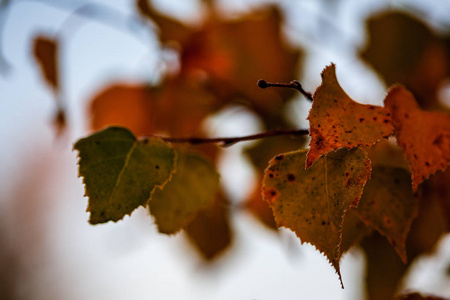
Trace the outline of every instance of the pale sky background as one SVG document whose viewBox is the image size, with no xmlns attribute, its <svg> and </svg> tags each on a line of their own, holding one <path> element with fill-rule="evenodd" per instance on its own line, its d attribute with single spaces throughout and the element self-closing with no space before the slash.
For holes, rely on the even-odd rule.
<svg viewBox="0 0 450 300">
<path fill-rule="evenodd" d="M 91 96 L 108 83 L 116 81 L 155 81 L 158 77 L 154 70 L 165 70 L 160 62 L 162 55 L 152 33 L 141 28 L 131 34 L 87 19 L 68 17 L 70 10 L 85 2 L 48 0 L 53 6 L 43 4 L 38 1 L 19 1 L 10 8 L 0 40 L 2 50 L 11 67 L 0 79 L 0 138 L 3 142 L 0 151 L 0 228 L 6 235 L 6 246 L 23 254 L 22 268 L 27 271 L 21 277 L 21 299 L 65 299 L 69 300 L 112 299 L 363 299 L 364 257 L 361 251 L 354 249 L 344 256 L 341 263 L 341 271 L 346 289 L 342 291 L 336 274 L 325 258 L 311 246 L 302 244 L 288 229 L 277 235 L 263 227 L 244 211 L 233 215 L 232 224 L 235 235 L 234 245 L 211 267 L 205 266 L 181 234 L 169 236 L 158 234 L 152 219 L 142 208 L 120 222 L 94 226 L 88 224 L 87 204 L 81 180 L 77 177 L 76 154 L 71 147 L 78 138 L 86 135 L 86 106 Z M 367 67 L 357 59 L 356 49 L 364 45 L 365 33 L 361 22 L 370 13 L 386 7 L 410 7 L 421 10 L 434 26 L 450 25 L 450 1 L 369 1 L 345 0 L 339 13 L 331 15 L 319 10 L 319 4 L 334 1 L 286 0 L 280 2 L 288 17 L 285 32 L 293 44 L 308 45 L 304 68 L 298 78 L 306 89 L 312 91 L 320 84 L 320 71 L 332 61 L 337 64 L 337 75 L 341 84 L 351 97 L 361 102 L 381 104 L 387 88 Z M 31 39 L 37 33 L 55 34 L 64 22 L 66 29 L 61 50 L 62 88 L 68 105 L 69 131 L 60 139 L 56 139 L 51 124 L 55 103 L 51 91 L 42 81 L 40 72 L 31 54 Z M 437 271 L 450 263 L 450 240 L 447 236 L 443 241 L 437 257 L 422 259 L 416 265 L 421 271 L 411 277 L 405 288 L 450 296 L 450 282 L 444 282 Z M 239 144 L 226 151 L 221 168 L 223 184 L 230 186 L 230 195 L 237 201 L 247 194 L 249 185 L 253 184 L 254 175 L 240 153 L 244 144 Z M 255 133 L 261 130 L 251 115 L 230 109 L 211 119 L 207 125 L 212 136 L 233 136 Z M 163 1 L 162 8 L 194 23 L 200 5 L 193 0 Z M 316 36 L 318 16 L 330 19 L 344 35 L 344 41 L 338 41 L 336 36 Z M 92 0 L 120 11 L 124 15 L 134 13 L 133 1 Z M 293 117 L 301 128 L 306 126 L 305 113 L 309 108 L 308 103 L 300 99 L 292 107 Z M 228 13 L 237 12 L 266 1 L 220 1 Z"/>
</svg>

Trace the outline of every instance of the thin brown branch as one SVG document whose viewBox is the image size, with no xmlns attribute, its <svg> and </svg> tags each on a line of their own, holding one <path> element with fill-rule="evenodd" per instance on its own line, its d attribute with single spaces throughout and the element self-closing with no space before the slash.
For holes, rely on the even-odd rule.
<svg viewBox="0 0 450 300">
<path fill-rule="evenodd" d="M 268 82 L 262 79 L 259 79 L 257 83 L 258 86 L 263 89 L 270 87 L 275 87 L 290 88 L 295 89 L 301 93 L 307 99 L 312 102 L 313 98 L 311 93 L 306 91 L 303 89 L 301 83 L 296 80 L 294 80 L 289 83 L 274 83 Z"/>
<path fill-rule="evenodd" d="M 310 132 L 306 129 L 298 130 L 289 129 L 291 130 L 274 130 L 252 135 L 237 137 L 228 137 L 208 138 L 190 137 L 186 138 L 182 137 L 181 138 L 163 137 L 158 137 L 167 142 L 174 143 L 187 143 L 192 145 L 207 144 L 215 144 L 213 143 L 221 144 L 221 146 L 226 147 L 230 146 L 238 142 L 254 140 L 272 137 L 279 136 L 287 135 L 294 136 L 301 136 L 306 135 Z"/>
</svg>

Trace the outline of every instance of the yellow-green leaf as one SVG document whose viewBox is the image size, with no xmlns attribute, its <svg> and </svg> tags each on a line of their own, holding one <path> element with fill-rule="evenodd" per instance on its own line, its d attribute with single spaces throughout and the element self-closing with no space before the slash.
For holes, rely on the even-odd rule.
<svg viewBox="0 0 450 300">
<path fill-rule="evenodd" d="M 269 166 L 266 170 L 263 182 L 263 196 L 270 204 L 274 212 L 275 218 L 279 226 L 283 226 L 293 230 L 302 241 L 312 244 L 320 251 L 324 253 L 337 272 L 342 283 L 339 266 L 342 225 L 347 210 L 357 205 L 361 196 L 365 183 L 369 179 L 371 170 L 370 161 L 365 151 L 357 148 L 349 151 L 345 149 L 330 153 L 305 170 L 304 166 L 307 150 L 302 150 L 278 155 L 270 161 Z"/>
<path fill-rule="evenodd" d="M 177 149 L 177 154 L 176 171 L 163 190 L 157 189 L 152 196 L 152 200 L 149 204 L 149 208 L 151 213 L 155 218 L 156 223 L 160 232 L 168 234 L 175 233 L 189 224 L 200 210 L 204 209 L 213 203 L 219 187 L 219 175 L 212 164 L 207 160 L 198 154 L 184 150 Z"/>
<path fill-rule="evenodd" d="M 175 152 L 169 145 L 156 137 L 138 141 L 129 130 L 119 127 L 109 127 L 88 137 L 81 139 L 74 145 L 74 149 L 79 150 L 79 174 L 84 178 L 85 190 L 85 195 L 89 197 L 88 209 L 90 216 L 89 223 L 94 224 L 119 220 L 140 206 L 145 206 L 155 188 L 164 185 L 170 178 L 174 169 Z"/>
<path fill-rule="evenodd" d="M 404 168 L 384 167 L 379 166 L 373 168 L 371 178 L 366 185 L 359 205 L 356 211 L 367 224 L 374 227 L 380 234 L 384 235 L 395 249 L 405 264 L 407 260 L 405 246 L 407 235 L 410 229 L 413 219 L 417 216 L 418 208 L 418 199 L 414 197 L 411 184 L 410 175 Z"/>
</svg>

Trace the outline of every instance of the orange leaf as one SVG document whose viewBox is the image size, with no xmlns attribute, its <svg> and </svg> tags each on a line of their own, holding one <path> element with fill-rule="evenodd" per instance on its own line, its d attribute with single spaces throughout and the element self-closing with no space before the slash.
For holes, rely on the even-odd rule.
<svg viewBox="0 0 450 300">
<path fill-rule="evenodd" d="M 193 30 L 174 19 L 163 15 L 154 10 L 154 8 L 150 5 L 149 0 L 136 0 L 136 6 L 139 12 L 145 17 L 156 23 L 158 25 L 160 38 L 163 42 L 176 41 L 181 43 L 185 41 Z"/>
<path fill-rule="evenodd" d="M 113 125 L 126 127 L 130 130 L 137 136 L 148 135 L 152 133 L 153 129 L 150 122 L 151 108 L 149 101 L 150 91 L 149 87 L 142 85 L 131 85 L 118 83 L 107 87 L 96 95 L 91 102 L 90 110 L 92 115 L 91 124 L 92 129 L 96 131 L 104 128 L 104 127 Z"/>
<path fill-rule="evenodd" d="M 318 88 L 314 94 L 312 108 L 308 117 L 310 124 L 310 149 L 307 156 L 306 167 L 311 166 L 318 158 L 332 150 L 336 150 L 343 147 L 350 149 L 359 146 L 371 146 L 382 138 L 391 135 L 392 129 L 390 114 L 384 108 L 376 106 L 360 104 L 352 100 L 342 89 L 337 80 L 335 72 L 335 65 L 331 64 L 330 66 L 326 67 L 322 73 L 322 84 Z"/>
<path fill-rule="evenodd" d="M 283 106 L 287 99 L 293 95 L 294 91 L 288 89 L 280 90 L 262 90 L 256 87 L 257 80 L 263 78 L 268 79 L 272 78 L 282 82 L 291 80 L 295 78 L 301 55 L 298 49 L 294 49 L 284 41 L 280 31 L 282 18 L 278 10 L 274 8 L 270 8 L 248 14 L 237 19 L 229 20 L 218 19 L 213 16 L 182 45 L 181 62 L 181 68 L 182 76 L 188 77 L 193 74 L 205 74 L 216 94 L 225 101 L 237 101 L 246 103 L 253 109 L 264 116 L 277 116 L 282 112 Z"/>
<path fill-rule="evenodd" d="M 114 84 L 106 88 L 93 98 L 91 103 L 92 123 L 92 129 L 97 130 L 109 125 L 119 125 L 127 127 L 138 136 L 147 135 L 163 132 L 167 134 L 182 136 L 194 135 L 199 133 L 201 123 L 206 116 L 220 108 L 222 104 L 199 83 L 178 78 L 165 81 L 161 87 L 152 87 L 143 85 Z"/>
<path fill-rule="evenodd" d="M 389 109 L 392 115 L 393 123 L 398 145 L 402 148 L 404 152 L 412 173 L 413 190 L 416 191 L 419 184 L 428 178 L 438 170 L 445 170 L 450 162 L 450 115 L 442 113 L 432 112 L 428 112 L 421 110 L 415 100 L 414 96 L 406 89 L 403 86 L 397 85 L 391 88 L 384 102 L 387 109 Z"/>
<path fill-rule="evenodd" d="M 56 41 L 47 37 L 39 36 L 34 39 L 34 46 L 33 51 L 34 55 L 38 62 L 40 66 L 45 79 L 55 91 L 59 88 L 58 68 L 58 57 L 57 59 L 58 51 L 58 45 Z"/>
<path fill-rule="evenodd" d="M 393 246 L 405 264 L 407 260 L 405 246 L 406 241 L 413 219 L 417 216 L 418 208 L 418 200 L 412 193 L 410 177 L 408 172 L 402 168 L 384 167 L 379 166 L 373 168 L 371 178 L 366 185 L 361 199 L 356 211 L 367 224 L 374 227 L 380 234 L 384 235 Z"/>
</svg>

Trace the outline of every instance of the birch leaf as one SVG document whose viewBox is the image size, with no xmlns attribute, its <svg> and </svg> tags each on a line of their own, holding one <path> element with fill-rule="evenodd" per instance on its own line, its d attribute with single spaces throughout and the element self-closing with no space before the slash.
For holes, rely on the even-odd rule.
<svg viewBox="0 0 450 300">
<path fill-rule="evenodd" d="M 410 175 L 406 170 L 401 168 L 385 167 L 378 166 L 373 168 L 371 178 L 366 185 L 359 205 L 356 211 L 367 224 L 374 227 L 380 234 L 384 235 L 395 249 L 404 263 L 408 262 L 407 261 L 405 245 L 407 236 L 411 226 L 412 222 L 417 215 L 418 209 L 418 199 L 414 197 L 411 186 Z"/>
<path fill-rule="evenodd" d="M 198 212 L 204 209 L 213 203 L 219 187 L 219 175 L 212 164 L 201 156 L 195 153 L 180 149 L 177 152 L 176 172 L 172 177 L 163 190 L 159 189 L 155 190 L 149 205 L 150 212 L 155 218 L 159 231 L 162 233 L 170 234 L 175 233 L 189 224 L 194 218 Z"/>
<path fill-rule="evenodd" d="M 170 178 L 174 169 L 175 154 L 173 149 L 167 144 L 158 138 L 151 138 L 138 141 L 132 133 L 125 128 L 117 127 L 109 127 L 90 136 L 79 140 L 73 147 L 79 151 L 79 173 L 85 185 L 85 195 L 89 197 L 89 202 L 87 210 L 90 214 L 89 222 L 93 224 L 104 223 L 108 221 L 117 221 L 133 211 L 140 206 L 145 206 L 155 188 L 163 186 Z"/>
<path fill-rule="evenodd" d="M 395 133 L 398 145 L 403 149 L 412 173 L 413 191 L 417 191 L 418 185 L 439 170 L 444 171 L 448 166 L 450 162 L 450 115 L 444 113 L 423 111 L 419 107 L 413 95 L 407 89 L 400 85 L 394 85 L 390 90 L 384 101 L 386 107 L 391 111 Z"/>
<path fill-rule="evenodd" d="M 362 194 L 363 188 L 370 176 L 371 166 L 366 152 L 358 148 L 349 151 L 344 149 L 331 153 L 317 161 L 314 165 L 305 170 L 304 163 L 306 156 L 306 150 L 302 150 L 278 155 L 270 161 L 269 166 L 266 170 L 263 182 L 263 195 L 265 200 L 269 202 L 274 212 L 276 222 L 281 226 L 292 229 L 302 241 L 313 245 L 326 256 L 338 274 L 342 284 L 339 266 L 339 260 L 341 256 L 340 245 L 341 245 L 343 220 L 347 210 L 357 205 Z"/>
<path fill-rule="evenodd" d="M 307 156 L 306 167 L 311 166 L 318 158 L 332 150 L 336 150 L 343 147 L 349 149 L 361 146 L 371 146 L 384 137 L 389 136 L 393 131 L 389 112 L 383 108 L 377 106 L 360 104 L 352 100 L 342 89 L 337 80 L 335 72 L 335 65 L 331 64 L 330 66 L 326 67 L 322 73 L 322 83 L 316 91 L 313 97 L 314 101 L 308 117 L 310 124 L 310 149 Z"/>
</svg>

